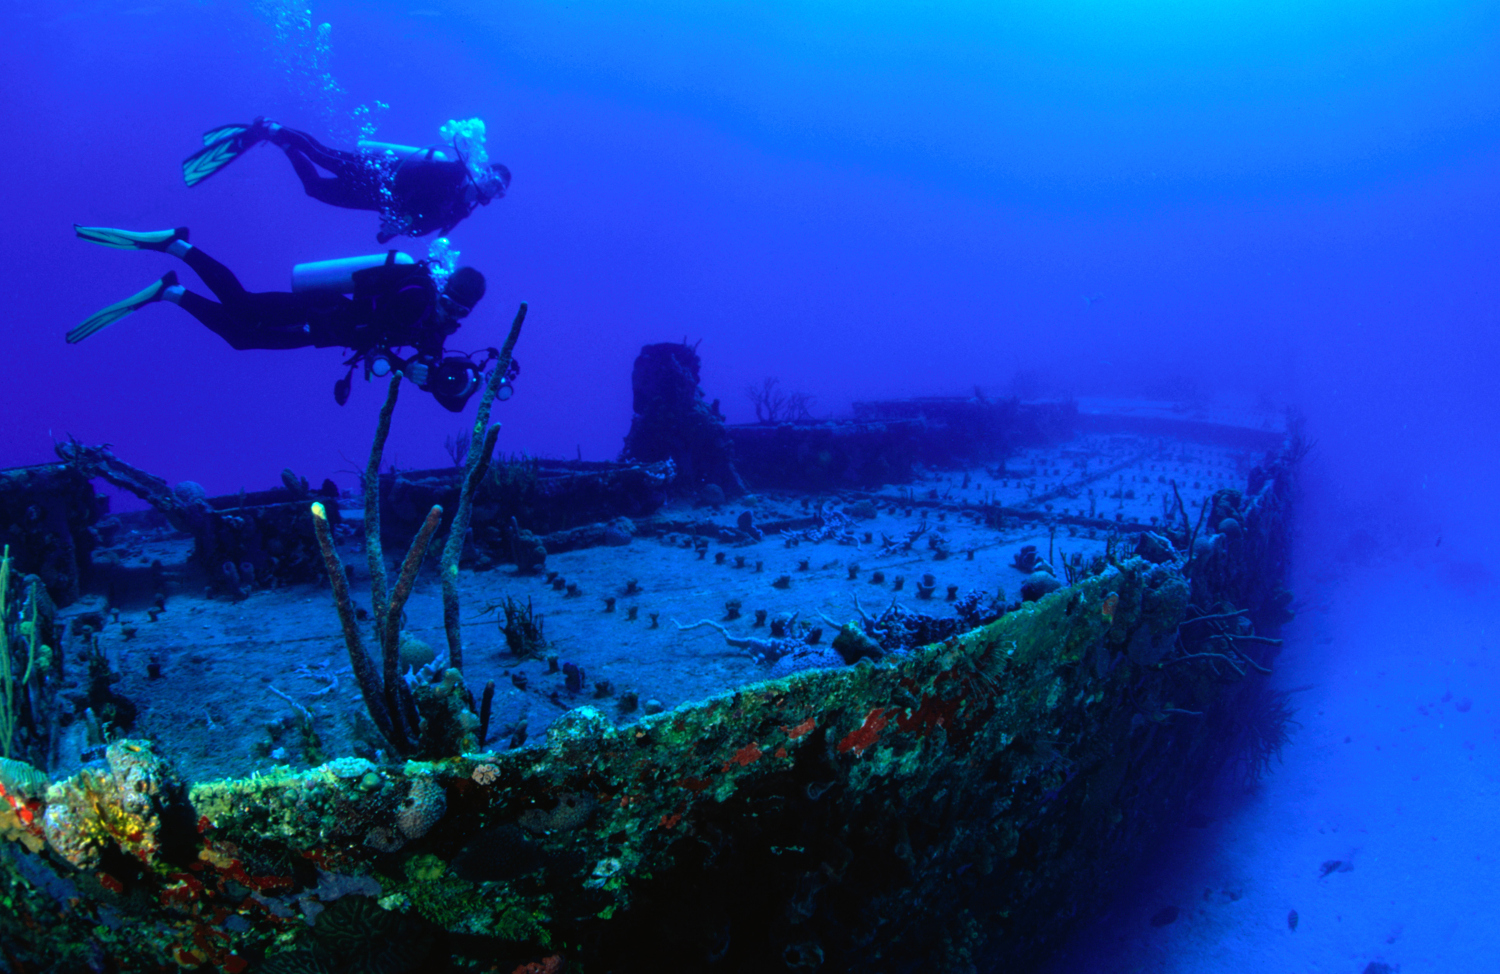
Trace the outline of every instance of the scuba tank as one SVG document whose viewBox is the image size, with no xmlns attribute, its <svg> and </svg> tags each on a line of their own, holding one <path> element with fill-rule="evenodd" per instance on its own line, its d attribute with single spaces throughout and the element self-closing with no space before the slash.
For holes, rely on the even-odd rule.
<svg viewBox="0 0 1500 974">
<path fill-rule="evenodd" d="M 352 293 L 354 289 L 353 275 L 358 271 L 387 264 L 412 265 L 416 263 L 410 255 L 394 250 L 385 253 L 296 264 L 292 269 L 292 291 L 297 292 L 319 290 Z"/>
<path fill-rule="evenodd" d="M 429 152 L 428 148 L 364 140 L 358 140 L 357 147 L 360 151 L 373 154 L 382 153 L 398 156 L 404 160 L 416 154 Z M 449 157 L 442 148 L 432 147 L 432 160 L 439 161 L 448 161 Z"/>
</svg>

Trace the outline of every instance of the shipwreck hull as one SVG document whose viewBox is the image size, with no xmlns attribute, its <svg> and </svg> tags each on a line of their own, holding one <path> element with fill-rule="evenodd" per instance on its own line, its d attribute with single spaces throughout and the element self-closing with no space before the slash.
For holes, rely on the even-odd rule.
<svg viewBox="0 0 1500 974">
<path fill-rule="evenodd" d="M 90 769 L 44 788 L 15 763 L 0 767 L 0 964 L 15 970 L 429 971 L 961 971 L 1003 963 L 1020 970 L 1047 951 L 1231 763 L 1254 759 L 1276 626 L 1286 618 L 1283 582 L 1294 457 L 1285 454 L 1258 468 L 1246 490 L 1216 494 L 1211 526 L 1232 515 L 1233 535 L 1183 524 L 1179 541 L 1193 560 L 1113 557 L 1104 569 L 965 635 L 896 658 L 762 682 L 616 728 L 588 707 L 572 711 L 549 729 L 545 746 L 384 768 L 350 757 L 313 770 L 183 786 L 146 742 L 114 742 L 106 770 Z M 1197 634 L 1192 652 L 1178 639 L 1207 626 L 1194 620 L 1230 613 L 1254 620 L 1256 637 Z"/>
</svg>

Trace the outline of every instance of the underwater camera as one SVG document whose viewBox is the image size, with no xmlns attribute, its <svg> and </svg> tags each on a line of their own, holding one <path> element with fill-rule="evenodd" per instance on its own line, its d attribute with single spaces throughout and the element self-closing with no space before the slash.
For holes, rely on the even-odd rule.
<svg viewBox="0 0 1500 974">
<path fill-rule="evenodd" d="M 499 358 L 499 352 L 491 347 L 483 359 L 476 362 L 472 355 L 446 355 L 428 369 L 423 388 L 432 394 L 439 404 L 453 412 L 461 412 L 468 400 L 484 380 L 484 368 L 491 361 Z M 514 388 L 512 382 L 519 371 L 519 366 L 512 360 L 504 375 L 500 375 L 495 397 L 503 401 L 512 397 Z"/>
<path fill-rule="evenodd" d="M 482 358 L 476 360 L 476 354 L 450 354 L 435 362 L 418 358 L 404 360 L 388 348 L 380 347 L 358 354 L 347 362 L 350 373 L 335 383 L 335 398 L 340 406 L 347 402 L 354 367 L 362 362 L 366 379 L 389 376 L 393 371 L 401 371 L 425 390 L 433 394 L 450 409 L 459 408 L 478 389 L 484 378 L 484 367 L 499 358 L 498 349 L 486 349 Z M 513 383 L 519 372 L 519 362 L 512 358 L 495 394 L 500 401 L 508 400 L 514 393 Z"/>
<path fill-rule="evenodd" d="M 499 358 L 498 349 L 488 348 L 481 360 L 475 362 L 475 355 L 448 354 L 430 370 L 426 385 L 427 389 L 437 395 L 456 398 L 466 398 L 477 389 L 483 378 L 485 366 Z M 512 357 L 505 374 L 501 379 L 496 395 L 500 401 L 508 400 L 514 393 L 513 381 L 519 375 L 519 362 Z"/>
<path fill-rule="evenodd" d="M 466 398 L 473 393 L 479 384 L 479 371 L 467 356 L 447 356 L 429 370 L 426 386 L 434 394 L 456 398 Z"/>
</svg>

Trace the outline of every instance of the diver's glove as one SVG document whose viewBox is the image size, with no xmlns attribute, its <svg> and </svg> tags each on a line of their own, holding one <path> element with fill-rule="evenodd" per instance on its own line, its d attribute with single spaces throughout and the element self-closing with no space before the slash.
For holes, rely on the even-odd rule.
<svg viewBox="0 0 1500 974">
<path fill-rule="evenodd" d="M 426 387 L 429 376 L 429 367 L 424 363 L 417 361 L 412 361 L 403 368 L 402 375 L 420 387 Z"/>
</svg>

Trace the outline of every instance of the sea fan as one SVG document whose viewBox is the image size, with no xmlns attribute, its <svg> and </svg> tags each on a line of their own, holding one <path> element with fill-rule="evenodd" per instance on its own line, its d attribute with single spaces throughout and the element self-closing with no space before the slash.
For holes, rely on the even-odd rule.
<svg viewBox="0 0 1500 974">
<path fill-rule="evenodd" d="M 1292 728 L 1301 726 L 1294 718 L 1296 710 L 1290 704 L 1291 694 L 1296 691 L 1272 689 L 1264 680 L 1257 679 L 1248 683 L 1232 705 L 1234 766 L 1247 787 L 1256 784 L 1269 771 L 1272 758 L 1280 760 L 1283 747 L 1290 741 Z"/>
</svg>

